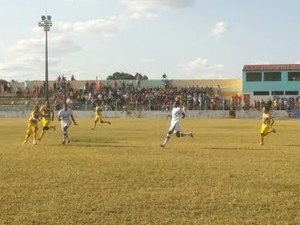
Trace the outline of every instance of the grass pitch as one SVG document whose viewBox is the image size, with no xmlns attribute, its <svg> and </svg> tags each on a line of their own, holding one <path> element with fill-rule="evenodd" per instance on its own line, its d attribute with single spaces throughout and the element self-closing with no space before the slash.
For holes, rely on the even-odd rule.
<svg viewBox="0 0 300 225">
<path fill-rule="evenodd" d="M 182 121 L 183 131 L 194 131 L 194 140 L 188 137 L 180 139 L 173 136 L 165 149 L 159 147 L 169 126 L 169 119 L 113 119 L 111 126 L 99 124 L 95 131 L 90 131 L 93 121 L 77 119 L 79 126 L 72 126 L 70 130 L 72 141 L 68 146 L 59 145 L 62 138 L 59 124 L 56 120 L 57 131 L 50 131 L 45 134 L 44 139 L 35 146 L 31 144 L 31 138 L 25 146 L 21 146 L 25 134 L 27 119 L 5 119 L 1 118 L 0 126 L 0 224 L 154 224 L 275 224 L 300 224 L 300 122 L 296 120 L 275 121 L 278 133 L 266 137 L 264 146 L 259 146 L 260 120 L 212 120 L 186 119 Z"/>
</svg>

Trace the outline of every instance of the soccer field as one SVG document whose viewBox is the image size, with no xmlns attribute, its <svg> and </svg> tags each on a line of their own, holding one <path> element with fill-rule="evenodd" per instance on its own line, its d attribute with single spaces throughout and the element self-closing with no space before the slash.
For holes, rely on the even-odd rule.
<svg viewBox="0 0 300 225">
<path fill-rule="evenodd" d="M 0 118 L 0 138 L 1 142 L 0 161 L 0 224 L 128 224 L 133 225 L 151 224 L 155 225 L 166 224 L 292 224 L 300 224 L 300 120 L 278 120 L 274 123 L 278 134 L 271 134 L 265 138 L 265 146 L 259 146 L 260 120 L 213 120 L 187 119 L 182 121 L 182 130 L 194 132 L 194 138 L 177 138 L 173 136 L 164 150 L 159 145 L 165 137 L 170 121 L 166 119 L 111 119 L 112 125 L 98 124 L 96 131 L 91 131 L 93 120 L 76 118 L 79 126 L 71 126 L 70 131 L 72 142 L 65 146 L 61 145 L 62 136 L 59 124 L 56 120 L 57 131 L 48 131 L 41 142 L 34 146 L 31 137 L 25 146 L 21 145 L 25 135 L 27 119 L 8 119 Z"/>
</svg>

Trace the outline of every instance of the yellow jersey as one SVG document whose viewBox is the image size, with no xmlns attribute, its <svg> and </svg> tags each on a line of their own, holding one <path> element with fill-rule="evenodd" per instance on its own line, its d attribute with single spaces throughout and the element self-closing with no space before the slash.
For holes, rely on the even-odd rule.
<svg viewBox="0 0 300 225">
<path fill-rule="evenodd" d="M 44 106 L 42 106 L 40 110 L 41 116 L 47 119 L 51 119 L 53 114 L 53 110 L 49 107 L 48 108 L 45 104 Z"/>
</svg>

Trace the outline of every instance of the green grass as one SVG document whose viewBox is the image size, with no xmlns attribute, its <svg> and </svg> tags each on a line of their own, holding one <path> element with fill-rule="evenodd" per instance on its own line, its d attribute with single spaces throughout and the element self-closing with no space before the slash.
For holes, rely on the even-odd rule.
<svg viewBox="0 0 300 225">
<path fill-rule="evenodd" d="M 79 126 L 72 126 L 70 130 L 72 141 L 68 146 L 61 146 L 61 130 L 47 132 L 43 141 L 33 146 L 30 139 L 26 146 L 21 146 L 25 133 L 27 120 L 23 119 L 1 119 L 0 126 L 0 224 L 148 224 L 265 224 L 300 224 L 300 120 L 286 120 L 276 121 L 277 133 L 266 137 L 265 146 L 259 146 L 260 120 L 210 120 L 186 119 L 181 123 L 185 131 L 194 131 L 195 139 L 187 138 L 179 139 L 173 136 L 165 150 L 159 147 L 169 126 L 169 121 L 165 119 L 112 119 L 112 125 L 98 125 L 95 131 L 91 131 L 92 121 L 78 119 Z"/>
</svg>

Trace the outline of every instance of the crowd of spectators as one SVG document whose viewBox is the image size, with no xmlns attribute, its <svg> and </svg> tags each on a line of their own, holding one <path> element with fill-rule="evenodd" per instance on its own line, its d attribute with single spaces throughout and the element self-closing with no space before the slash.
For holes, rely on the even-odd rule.
<svg viewBox="0 0 300 225">
<path fill-rule="evenodd" d="M 65 76 L 59 76 L 55 82 L 52 82 L 52 85 L 48 87 L 51 102 L 59 109 L 62 103 L 68 98 L 72 100 L 74 105 L 75 109 L 85 109 L 90 108 L 96 104 L 101 104 L 104 110 L 156 110 L 167 111 L 171 109 L 175 98 L 180 98 L 184 103 L 187 109 L 192 110 L 260 110 L 265 104 L 275 110 L 293 110 L 297 105 L 298 99 L 292 98 L 277 98 L 273 100 L 265 101 L 258 101 L 256 100 L 251 103 L 246 104 L 243 100 L 241 95 L 237 94 L 233 94 L 231 98 L 225 97 L 220 86 L 214 87 L 201 87 L 197 86 L 187 87 L 173 87 L 172 82 L 164 78 L 161 80 L 162 84 L 160 87 L 150 88 L 142 87 L 140 82 L 134 80 L 126 81 L 104 81 L 98 80 L 85 82 L 80 88 L 77 84 L 74 76 L 68 81 Z M 18 86 L 15 90 L 17 96 L 26 96 L 31 98 L 35 101 L 42 98 L 45 93 L 45 83 L 42 83 L 40 86 L 35 84 L 30 86 L 26 81 L 23 89 Z M 0 91 L 4 91 L 8 93 L 12 92 L 10 84 L 8 83 L 1 83 Z"/>
<path fill-rule="evenodd" d="M 66 96 L 72 100 L 75 107 L 77 108 L 81 108 L 87 105 L 94 105 L 97 103 L 103 106 L 104 110 L 121 110 L 125 108 L 135 110 L 160 110 L 164 111 L 170 109 L 176 97 L 182 99 L 188 109 L 206 109 L 217 110 L 224 106 L 220 95 L 220 87 L 216 88 L 210 87 L 189 87 L 181 88 L 169 86 L 168 87 L 146 88 L 140 87 L 136 82 L 128 81 L 115 81 L 102 83 L 102 81 L 93 81 L 91 82 L 86 82 L 84 86 L 76 89 L 67 84 L 64 89 L 58 88 L 53 97 L 53 101 L 57 103 L 59 99 L 64 99 Z"/>
</svg>

